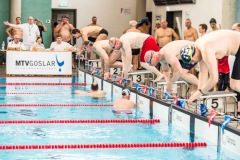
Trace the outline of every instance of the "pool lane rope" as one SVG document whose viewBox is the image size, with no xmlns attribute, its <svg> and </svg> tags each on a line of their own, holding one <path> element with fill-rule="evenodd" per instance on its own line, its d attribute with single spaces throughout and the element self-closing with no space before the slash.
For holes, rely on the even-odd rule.
<svg viewBox="0 0 240 160">
<path fill-rule="evenodd" d="M 0 92 L 0 94 L 12 95 L 23 94 L 31 95 L 32 94 L 68 94 L 70 93 L 62 92 L 45 92 L 47 93 L 43 92 L 42 93 L 38 92 Z"/>
<path fill-rule="evenodd" d="M 116 149 L 123 148 L 164 148 L 177 147 L 188 148 L 203 147 L 207 147 L 207 143 L 205 142 L 170 142 L 166 143 L 135 143 L 115 144 L 60 144 L 36 145 L 0 145 L 0 150 L 31 150 L 36 149 L 34 150 L 47 149 L 111 149 L 118 148 Z"/>
<path fill-rule="evenodd" d="M 85 123 L 83 124 L 90 123 L 146 123 L 151 124 L 156 123 L 160 123 L 160 119 L 126 119 L 127 120 L 121 119 L 108 119 L 106 120 L 0 120 L 0 124 L 70 124 L 74 123 L 76 124 Z"/>
<path fill-rule="evenodd" d="M 76 107 L 87 106 L 94 107 L 105 106 L 103 107 L 113 106 L 113 104 L 0 104 L 0 107 L 60 107 L 58 106 L 63 107 Z"/>
<path fill-rule="evenodd" d="M 88 84 L 84 83 L 56 83 L 50 82 L 48 83 L 44 82 L 28 83 L 2 83 L 1 81 L 0 86 L 20 86 L 18 85 L 25 86 L 33 86 L 31 85 L 36 86 L 44 85 L 47 86 L 45 85 L 50 86 L 85 86 Z"/>
</svg>

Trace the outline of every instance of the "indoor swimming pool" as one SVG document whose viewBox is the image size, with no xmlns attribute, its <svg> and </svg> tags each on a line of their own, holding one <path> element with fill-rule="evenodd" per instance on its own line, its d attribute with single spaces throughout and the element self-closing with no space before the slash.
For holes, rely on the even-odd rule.
<svg viewBox="0 0 240 160">
<path fill-rule="evenodd" d="M 191 159 L 193 160 L 200 159 L 204 160 L 209 159 L 239 159 L 239 155 L 236 154 L 227 149 L 222 149 L 218 154 L 216 145 L 210 141 L 205 137 L 191 135 L 188 130 L 180 126 L 174 125 L 166 120 L 156 116 L 150 117 L 146 110 L 141 108 L 136 109 L 132 115 L 120 114 L 117 115 L 111 112 L 114 99 L 119 98 L 117 94 L 111 95 L 107 94 L 106 98 L 99 98 L 99 99 L 73 94 L 75 89 L 90 91 L 90 83 L 85 86 L 70 84 L 77 84 L 80 80 L 76 77 L 0 77 L 0 122 L 12 120 L 13 123 L 4 124 L 0 123 L 0 159 L 10 159 L 12 160 L 27 159 L 108 159 L 118 160 L 137 159 L 141 160 L 152 159 L 175 159 L 182 160 Z M 107 144 L 142 144 L 167 143 L 187 143 L 191 142 L 206 142 L 207 147 L 169 147 L 165 146 L 161 147 L 127 147 L 111 148 L 111 145 L 107 147 L 93 148 L 89 147 L 74 149 L 42 149 L 38 147 L 38 149 L 31 149 L 27 148 L 21 149 L 15 147 L 33 145 L 37 146 L 46 145 L 79 145 L 83 144 L 88 145 Z M 160 119 L 160 123 L 143 123 L 140 121 L 133 121 L 108 123 L 107 120 L 134 120 L 151 119 Z M 28 121 L 35 120 L 46 120 L 46 123 L 18 123 L 19 119 Z M 96 120 L 83 123 L 64 123 L 64 120 Z M 58 123 L 47 123 L 47 120 L 59 120 Z M 5 146 L 11 146 L 11 149 Z"/>
</svg>

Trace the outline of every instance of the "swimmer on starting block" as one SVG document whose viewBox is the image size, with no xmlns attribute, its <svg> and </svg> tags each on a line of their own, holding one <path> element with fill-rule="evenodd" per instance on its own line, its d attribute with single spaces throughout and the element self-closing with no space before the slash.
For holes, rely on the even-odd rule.
<svg viewBox="0 0 240 160">
<path fill-rule="evenodd" d="M 240 59 L 240 32 L 233 31 L 229 30 L 219 30 L 210 33 L 198 39 L 195 43 L 195 55 L 191 57 L 192 50 L 187 47 L 182 48 L 184 50 L 181 54 L 182 59 L 185 59 L 185 63 L 190 63 L 194 64 L 195 63 L 200 62 L 199 81 L 198 86 L 198 90 L 190 97 L 188 101 L 192 102 L 211 89 L 218 81 L 218 71 L 217 60 L 229 55 L 235 55 L 236 58 L 234 62 L 233 67 L 232 73 L 230 81 L 230 85 L 233 90 L 240 92 L 240 67 L 239 63 Z M 239 102 L 240 97 L 237 97 Z"/>
<path fill-rule="evenodd" d="M 108 79 L 109 75 L 109 67 L 111 66 L 118 67 L 122 67 L 122 63 L 117 61 L 121 56 L 122 55 L 121 51 L 117 50 L 112 50 L 111 46 L 109 44 L 109 40 L 100 40 L 102 41 L 98 41 L 93 44 L 93 50 L 96 54 L 100 56 L 101 60 L 101 65 L 102 63 L 101 70 L 101 74 L 104 78 L 105 80 Z"/>
<path fill-rule="evenodd" d="M 127 74 L 129 71 L 131 66 L 132 58 L 132 53 L 131 49 L 133 46 L 139 48 L 143 49 L 142 50 L 140 54 L 140 63 L 142 67 L 156 74 L 158 76 L 157 77 L 154 81 L 156 82 L 161 80 L 163 77 L 163 75 L 154 67 L 145 62 L 144 57 L 146 52 L 150 50 L 159 51 L 160 49 L 157 44 L 154 38 L 148 34 L 141 33 L 135 32 L 128 32 L 126 33 L 120 37 L 120 39 L 113 37 L 109 39 L 109 43 L 112 48 L 116 50 L 121 50 L 122 54 L 123 72 L 123 77 L 126 78 L 127 78 Z"/>
<path fill-rule="evenodd" d="M 132 110 L 136 108 L 136 104 L 132 101 L 130 99 L 130 91 L 128 89 L 124 89 L 122 92 L 122 97 L 116 100 L 113 106 L 113 108 L 112 112 L 116 114 L 126 113 L 127 114 L 132 114 Z"/>
<path fill-rule="evenodd" d="M 190 69 L 194 67 L 196 63 L 193 64 L 185 63 L 181 60 L 180 51 L 182 47 L 187 45 L 190 46 L 194 44 L 194 42 L 185 40 L 176 40 L 178 41 L 174 41 L 170 42 L 162 48 L 159 52 L 151 51 L 146 52 L 145 56 L 145 60 L 148 64 L 152 66 L 156 66 L 159 62 L 161 63 L 161 67 L 163 70 L 164 77 L 166 81 L 167 85 L 167 92 L 171 94 L 171 85 L 177 81 L 180 77 L 187 81 L 188 83 L 193 84 L 197 86 L 198 84 L 198 79 L 192 74 L 188 73 Z M 169 64 L 170 64 L 173 70 L 172 79 L 170 73 Z"/>
<path fill-rule="evenodd" d="M 80 90 L 78 90 L 74 91 L 74 94 L 79 94 L 89 96 L 95 98 L 101 98 L 105 96 L 106 92 L 104 91 L 98 91 L 98 84 L 95 82 L 93 82 L 91 86 L 91 91 L 89 92 L 84 91 Z"/>
<path fill-rule="evenodd" d="M 96 42 L 102 40 L 106 40 L 108 36 L 108 31 L 103 28 L 99 26 L 89 26 L 85 27 L 79 30 L 80 29 L 73 29 L 72 32 L 73 37 L 78 38 L 82 37 L 82 38 L 84 42 L 81 48 L 82 51 L 83 45 L 87 45 L 89 42 L 89 41 L 88 37 L 92 37 L 92 36 L 96 37 Z M 89 53 L 87 58 L 90 59 L 90 55 Z"/>
</svg>

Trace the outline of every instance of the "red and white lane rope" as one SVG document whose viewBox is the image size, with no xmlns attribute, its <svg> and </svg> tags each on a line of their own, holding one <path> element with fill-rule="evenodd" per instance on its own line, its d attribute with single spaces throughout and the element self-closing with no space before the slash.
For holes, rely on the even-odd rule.
<svg viewBox="0 0 240 160">
<path fill-rule="evenodd" d="M 18 85 L 23 86 L 37 86 L 41 85 L 54 86 L 85 86 L 88 84 L 84 83 L 58 83 L 50 82 L 48 83 L 44 82 L 28 83 L 22 82 L 24 83 L 19 82 L 21 83 L 9 83 L 11 82 L 7 83 L 2 83 L 1 81 L 0 86 L 20 86 Z"/>
<path fill-rule="evenodd" d="M 2 76 L 4 75 L 0 76 L 0 78 L 72 78 L 72 76 Z"/>
<path fill-rule="evenodd" d="M 160 123 L 160 119 L 127 119 L 126 120 L 122 119 L 111 119 L 107 120 L 109 119 L 105 120 L 0 120 L 0 124 L 61 124 L 78 123 L 76 124 L 85 123 L 149 123 L 151 124 L 156 123 Z"/>
<path fill-rule="evenodd" d="M 74 107 L 89 106 L 93 107 L 106 106 L 113 106 L 113 104 L 0 104 L 0 107 L 60 107 L 58 106 L 65 107 Z"/>
<path fill-rule="evenodd" d="M 23 94 L 28 94 L 26 95 L 33 94 L 68 94 L 70 93 L 62 92 L 41 92 L 43 93 L 37 92 L 0 92 L 0 94 L 7 94 L 8 96 L 8 94 L 12 95 Z"/>
<path fill-rule="evenodd" d="M 203 147 L 207 147 L 207 143 L 205 142 L 171 142 L 167 143 L 138 143 L 114 144 L 58 144 L 38 145 L 0 145 L 0 150 L 28 150 L 33 149 L 37 150 L 44 149 L 101 149 L 99 148 L 103 149 L 124 148 L 154 148 L 179 147 L 188 148 Z"/>
</svg>

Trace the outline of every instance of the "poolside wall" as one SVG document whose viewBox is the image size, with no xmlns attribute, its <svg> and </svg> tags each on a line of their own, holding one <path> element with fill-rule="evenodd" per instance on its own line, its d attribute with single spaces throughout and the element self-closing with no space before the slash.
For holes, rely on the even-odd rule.
<svg viewBox="0 0 240 160">
<path fill-rule="evenodd" d="M 240 132 L 234 128 L 229 126 L 225 128 L 224 134 L 222 134 L 221 127 L 221 123 L 214 121 L 209 128 L 208 119 L 197 114 L 191 112 L 169 103 L 154 98 L 138 92 L 130 88 L 131 94 L 131 99 L 138 105 L 139 111 L 143 113 L 143 117 L 147 119 L 152 118 L 159 118 L 161 122 L 167 122 L 172 125 L 177 129 L 179 127 L 184 128 L 189 134 L 189 140 L 196 142 L 202 141 L 200 137 L 203 137 L 209 141 L 208 145 L 216 146 L 215 150 L 219 150 L 223 147 L 228 149 L 237 154 L 240 154 Z M 103 80 L 102 77 L 94 76 L 94 81 L 98 81 L 98 84 L 102 84 L 103 88 L 101 88 L 107 92 L 107 97 L 111 97 L 112 100 L 114 94 L 115 98 L 120 96 L 124 86 L 108 81 Z M 90 73 L 86 71 L 79 69 L 79 82 L 87 82 L 87 84 L 91 84 L 93 79 Z M 181 130 L 178 130 L 179 134 L 181 134 Z"/>
</svg>

